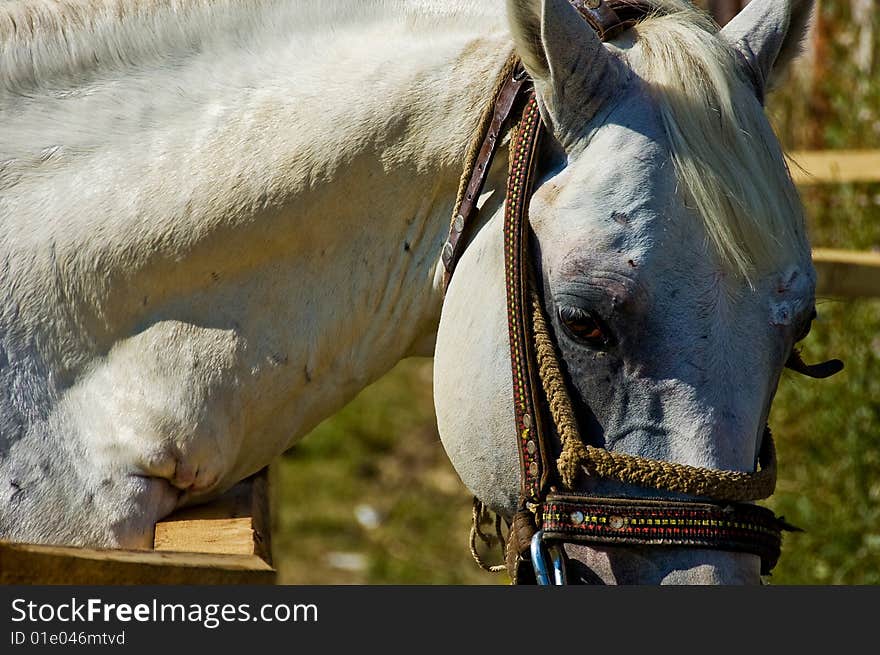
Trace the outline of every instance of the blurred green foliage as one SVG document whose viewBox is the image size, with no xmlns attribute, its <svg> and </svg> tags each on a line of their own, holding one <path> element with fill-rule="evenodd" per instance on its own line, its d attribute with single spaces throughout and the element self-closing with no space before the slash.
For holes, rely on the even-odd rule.
<svg viewBox="0 0 880 655">
<path fill-rule="evenodd" d="M 771 581 L 790 584 L 880 584 L 880 300 L 816 299 L 820 316 L 804 346 L 806 362 L 838 357 L 846 362 L 846 370 L 830 380 L 816 381 L 786 373 L 781 381 L 771 416 L 780 454 L 780 478 L 777 492 L 768 504 L 806 532 L 787 535 L 782 558 Z M 786 149 L 880 149 L 880 81 L 876 75 L 880 61 L 880 35 L 874 16 L 853 16 L 854 1 L 826 1 L 819 3 L 820 23 L 807 52 L 785 85 L 770 97 L 768 111 Z M 813 244 L 818 246 L 864 250 L 880 250 L 880 184 L 846 184 L 802 189 Z"/>
<path fill-rule="evenodd" d="M 472 501 L 444 455 L 434 424 L 429 359 L 404 362 L 317 429 L 278 463 L 276 492 L 279 498 L 274 544 L 281 583 L 505 584 L 505 575 L 483 573 L 470 558 L 467 542 Z M 838 357 L 846 362 L 846 371 L 827 381 L 812 380 L 785 372 L 770 416 L 779 449 L 780 480 L 769 506 L 806 531 L 786 535 L 782 558 L 770 581 L 775 584 L 880 584 L 880 300 L 819 299 L 819 318 L 803 345 L 806 362 Z M 876 28 L 866 49 L 864 23 L 853 21 L 850 1 L 822 1 L 822 41 L 797 66 L 785 85 L 768 98 L 768 111 L 786 149 L 845 148 L 880 148 L 880 82 L 877 77 L 880 37 Z M 814 245 L 865 250 L 880 249 L 880 184 L 858 184 L 806 188 L 802 190 Z"/>
</svg>

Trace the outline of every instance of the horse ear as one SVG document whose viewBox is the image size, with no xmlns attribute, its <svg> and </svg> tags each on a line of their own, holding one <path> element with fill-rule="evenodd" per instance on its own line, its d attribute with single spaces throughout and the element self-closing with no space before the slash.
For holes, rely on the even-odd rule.
<svg viewBox="0 0 880 655">
<path fill-rule="evenodd" d="M 721 30 L 720 35 L 742 55 L 748 77 L 753 80 L 758 97 L 763 99 L 765 92 L 783 74 L 790 64 L 801 52 L 804 39 L 807 33 L 814 6 L 814 0 L 752 0 L 736 17 Z"/>
<path fill-rule="evenodd" d="M 618 84 L 622 65 L 609 54 L 594 31 L 568 0 L 507 0 L 508 16 L 517 54 L 534 82 L 544 119 L 549 123 L 563 146 L 578 135 Z"/>
</svg>

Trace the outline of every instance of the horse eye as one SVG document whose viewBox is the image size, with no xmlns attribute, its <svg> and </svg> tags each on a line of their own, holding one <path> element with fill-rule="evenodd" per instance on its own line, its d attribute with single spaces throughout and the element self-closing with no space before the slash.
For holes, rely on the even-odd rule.
<svg viewBox="0 0 880 655">
<path fill-rule="evenodd" d="M 578 308 L 563 305 L 558 312 L 560 322 L 572 338 L 593 348 L 604 348 L 611 344 L 608 332 L 598 320 L 588 312 Z"/>
</svg>

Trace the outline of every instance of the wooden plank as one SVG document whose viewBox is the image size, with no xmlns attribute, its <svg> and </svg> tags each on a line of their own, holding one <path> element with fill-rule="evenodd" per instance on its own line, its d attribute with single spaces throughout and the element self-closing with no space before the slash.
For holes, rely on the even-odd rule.
<svg viewBox="0 0 880 655">
<path fill-rule="evenodd" d="M 217 500 L 207 504 L 180 510 L 156 524 L 154 535 L 154 550 L 159 551 L 215 553 L 222 554 L 256 555 L 271 564 L 270 535 L 271 531 L 268 492 L 268 473 L 266 469 L 236 485 Z"/>
<path fill-rule="evenodd" d="M 796 151 L 786 154 L 795 184 L 804 185 L 829 183 L 874 182 L 880 181 L 880 150 L 822 150 L 818 151 Z"/>
<path fill-rule="evenodd" d="M 817 272 L 817 295 L 855 298 L 880 297 L 880 252 L 862 252 L 822 248 L 815 248 L 813 252 L 813 259 Z"/>
<path fill-rule="evenodd" d="M 123 550 L 106 550 L 0 542 L 0 584 L 43 584 L 126 585 L 151 584 L 274 584 L 275 572 L 269 564 L 256 555 L 229 555 Z"/>
<path fill-rule="evenodd" d="M 154 550 L 159 551 L 250 555 L 254 554 L 255 546 L 254 532 L 250 517 L 239 517 L 223 518 L 213 517 L 208 519 L 187 519 L 179 518 L 156 525 Z"/>
<path fill-rule="evenodd" d="M 211 503 L 181 510 L 158 523 L 155 529 L 154 550 L 95 549 L 0 542 L 0 584 L 274 584 L 276 577 L 271 561 L 268 491 L 268 472 L 264 470 L 237 485 Z"/>
</svg>

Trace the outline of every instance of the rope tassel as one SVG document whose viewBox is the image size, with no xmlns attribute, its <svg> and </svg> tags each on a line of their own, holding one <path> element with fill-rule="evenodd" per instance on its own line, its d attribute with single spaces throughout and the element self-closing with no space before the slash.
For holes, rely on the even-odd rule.
<svg viewBox="0 0 880 655">
<path fill-rule="evenodd" d="M 497 513 L 494 521 L 495 535 L 487 535 L 482 530 L 482 524 L 490 519 L 489 511 L 478 498 L 474 496 L 472 512 L 472 524 L 469 541 L 471 554 L 476 563 L 485 571 L 493 573 L 507 570 L 506 564 L 489 565 L 477 549 L 477 538 L 490 548 L 497 544 L 501 547 L 502 561 L 505 554 L 505 546 L 506 540 L 503 535 L 501 526 L 502 518 Z"/>
</svg>

